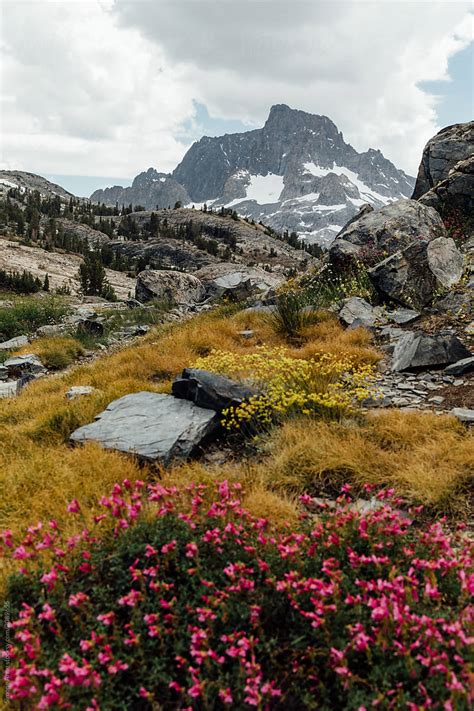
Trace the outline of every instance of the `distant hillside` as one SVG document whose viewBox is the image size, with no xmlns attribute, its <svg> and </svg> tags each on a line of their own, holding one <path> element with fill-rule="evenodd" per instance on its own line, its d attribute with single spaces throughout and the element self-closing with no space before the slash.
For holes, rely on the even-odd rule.
<svg viewBox="0 0 474 711">
<path fill-rule="evenodd" d="M 18 188 L 23 191 L 28 190 L 34 191 L 37 190 L 42 196 L 52 196 L 57 195 L 64 199 L 69 198 L 73 195 L 60 186 L 47 180 L 41 176 L 35 174 L 22 171 L 14 171 L 0 170 L 0 195 L 5 195 L 10 188 Z"/>
</svg>

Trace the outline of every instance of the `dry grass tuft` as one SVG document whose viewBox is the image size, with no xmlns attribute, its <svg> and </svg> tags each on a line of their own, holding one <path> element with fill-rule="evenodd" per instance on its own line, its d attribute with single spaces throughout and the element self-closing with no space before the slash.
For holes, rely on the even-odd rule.
<svg viewBox="0 0 474 711">
<path fill-rule="evenodd" d="M 297 419 L 288 421 L 267 443 L 267 459 L 257 469 L 263 476 L 266 471 L 273 485 L 279 489 L 297 492 L 328 487 L 338 488 L 342 482 L 349 480 L 358 485 L 365 483 L 395 485 L 397 490 L 411 498 L 447 512 L 458 512 L 466 503 L 465 495 L 472 486 L 474 474 L 474 455 L 473 438 L 454 418 L 426 413 L 410 413 L 393 411 L 370 414 L 363 423 L 348 421 L 341 423 Z"/>
<path fill-rule="evenodd" d="M 47 368 L 53 370 L 61 370 L 71 365 L 79 356 L 83 355 L 84 349 L 80 341 L 70 336 L 57 336 L 53 337 L 46 337 L 38 339 L 16 351 L 16 355 L 31 353 L 36 354 Z"/>
</svg>

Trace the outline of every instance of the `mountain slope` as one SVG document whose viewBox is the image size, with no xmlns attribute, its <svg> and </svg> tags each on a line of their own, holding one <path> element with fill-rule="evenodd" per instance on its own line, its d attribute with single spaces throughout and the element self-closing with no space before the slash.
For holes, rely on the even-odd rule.
<svg viewBox="0 0 474 711">
<path fill-rule="evenodd" d="M 377 207 L 411 195 L 415 180 L 398 169 L 377 150 L 371 149 L 360 154 L 345 141 L 342 134 L 328 117 L 310 114 L 281 104 L 272 107 L 265 125 L 260 129 L 213 138 L 205 137 L 193 144 L 171 175 L 163 174 L 151 169 L 137 176 L 131 188 L 97 191 L 91 196 L 93 200 L 114 204 L 118 202 L 141 204 L 147 208 L 166 207 L 179 200 L 182 204 L 203 203 L 215 207 L 231 207 L 242 215 L 267 224 L 277 230 L 295 231 L 307 241 L 328 244 L 347 221 L 367 202 Z"/>
<path fill-rule="evenodd" d="M 43 196 L 47 196 L 51 197 L 57 195 L 64 199 L 72 198 L 72 194 L 60 186 L 47 180 L 43 177 L 38 175 L 22 171 L 16 171 L 0 170 L 0 195 L 6 194 L 10 188 L 18 188 L 23 192 L 27 190 L 33 191 L 37 191 Z"/>
</svg>

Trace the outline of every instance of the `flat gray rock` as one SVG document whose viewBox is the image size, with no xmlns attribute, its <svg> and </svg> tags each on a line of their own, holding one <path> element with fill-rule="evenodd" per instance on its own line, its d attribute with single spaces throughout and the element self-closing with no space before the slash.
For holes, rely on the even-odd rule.
<svg viewBox="0 0 474 711">
<path fill-rule="evenodd" d="M 356 321 L 361 323 L 359 325 L 374 326 L 378 318 L 381 314 L 381 309 L 375 308 L 361 297 L 350 297 L 345 303 L 339 313 L 339 317 L 342 322 L 349 326 L 350 326 Z"/>
<path fill-rule="evenodd" d="M 421 331 L 406 331 L 396 342 L 393 353 L 391 369 L 396 372 L 403 371 L 413 371 L 445 366 L 470 356 L 469 350 L 454 336 L 431 336 Z"/>
<path fill-rule="evenodd" d="M 40 337 L 47 336 L 52 336 L 64 333 L 67 329 L 67 324 L 55 324 L 51 325 L 45 325 L 38 328 L 35 334 Z"/>
<path fill-rule="evenodd" d="M 125 396 L 110 403 L 105 411 L 98 415 L 95 421 L 76 430 L 70 437 L 71 443 L 97 442 L 107 449 L 113 449 L 135 455 L 143 460 L 152 462 L 159 461 L 166 465 L 174 460 L 187 458 L 205 437 L 218 427 L 218 418 L 215 411 L 202 408 L 188 401 L 177 399 L 169 395 L 143 391 Z"/>
<path fill-rule="evenodd" d="M 459 421 L 468 424 L 474 424 L 474 410 L 465 408 L 452 408 L 451 412 Z"/>
<path fill-rule="evenodd" d="M 466 373 L 470 372 L 474 370 L 474 356 L 470 356 L 454 363 L 446 367 L 444 372 L 449 375 L 462 375 Z"/>
<path fill-rule="evenodd" d="M 11 397 L 16 395 L 18 391 L 17 380 L 12 382 L 0 383 L 0 399 Z"/>
<path fill-rule="evenodd" d="M 397 324 L 401 325 L 409 323 L 419 318 L 420 312 L 410 309 L 402 307 L 392 312 L 388 312 L 386 315 L 388 320 Z"/>
<path fill-rule="evenodd" d="M 46 370 L 39 357 L 34 354 L 18 355 L 8 359 L 4 363 L 4 367 L 7 368 L 10 375 L 21 374 L 19 375 L 28 374 L 36 374 L 45 372 Z"/>
<path fill-rule="evenodd" d="M 0 350 L 11 350 L 22 347 L 28 344 L 29 340 L 27 336 L 23 335 L 11 339 L 0 344 Z"/>
<path fill-rule="evenodd" d="M 76 399 L 76 398 L 90 395 L 96 391 L 96 388 L 89 386 L 72 386 L 67 392 L 65 397 L 69 400 Z"/>
</svg>

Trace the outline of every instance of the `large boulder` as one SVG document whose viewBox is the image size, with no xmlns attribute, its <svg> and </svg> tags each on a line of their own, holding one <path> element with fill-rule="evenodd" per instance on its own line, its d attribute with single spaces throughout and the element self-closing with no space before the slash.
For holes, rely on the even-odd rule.
<svg viewBox="0 0 474 711">
<path fill-rule="evenodd" d="M 70 437 L 72 443 L 96 442 L 108 449 L 112 449 L 135 455 L 141 460 L 153 462 L 158 461 L 166 465 L 175 460 L 184 459 L 189 456 L 205 437 L 218 427 L 218 416 L 214 410 L 205 409 L 185 400 L 181 400 L 168 395 L 144 391 L 127 395 L 110 403 L 105 411 L 99 414 L 94 422 L 79 428 Z"/>
<path fill-rule="evenodd" d="M 367 212 L 358 218 L 346 224 L 336 237 L 329 250 L 330 263 L 337 267 L 342 267 L 355 260 L 360 259 L 366 261 L 390 256 L 401 249 L 406 247 L 415 240 L 429 241 L 437 237 L 446 235 L 445 227 L 439 215 L 435 210 L 416 201 L 407 199 L 397 201 L 377 210 Z"/>
<path fill-rule="evenodd" d="M 169 270 L 146 270 L 138 274 L 135 293 L 136 299 L 142 303 L 153 300 L 159 300 L 166 301 L 180 305 L 192 305 L 202 301 L 205 295 L 205 290 L 201 281 L 195 276 L 190 274 Z"/>
<path fill-rule="evenodd" d="M 227 297 L 237 301 L 266 292 L 279 286 L 284 280 L 283 276 L 269 272 L 257 267 L 248 267 L 242 264 L 227 263 L 223 263 L 206 266 L 195 272 L 195 276 L 199 278 L 206 288 L 208 294 L 214 297 Z"/>
<path fill-rule="evenodd" d="M 420 197 L 419 202 L 433 208 L 448 219 L 455 218 L 456 222 L 470 235 L 474 235 L 474 156 L 470 157 L 456 164 L 449 173 L 447 178 L 440 182 L 426 193 Z"/>
<path fill-rule="evenodd" d="M 397 339 L 393 351 L 391 369 L 396 372 L 405 371 L 414 371 L 435 368 L 440 368 L 471 356 L 469 351 L 454 335 L 438 335 L 432 336 L 421 331 L 405 331 L 401 337 Z"/>
<path fill-rule="evenodd" d="M 439 237 L 429 242 L 419 240 L 410 244 L 405 248 L 392 255 L 369 270 L 369 276 L 376 289 L 385 297 L 411 308 L 420 308 L 430 303 L 440 290 L 450 288 L 461 279 L 464 259 L 451 238 Z"/>
<path fill-rule="evenodd" d="M 243 384 L 234 381 L 226 377 L 200 369 L 187 368 L 183 370 L 182 376 L 174 381 L 172 388 L 173 395 L 193 402 L 200 407 L 212 409 L 220 413 L 224 409 L 230 406 L 238 406 L 256 394 L 255 390 Z"/>
<path fill-rule="evenodd" d="M 450 172 L 456 164 L 474 155 L 474 121 L 466 123 L 457 124 L 444 128 L 428 141 L 424 149 L 412 198 L 417 200 L 441 182 L 448 178 Z"/>
</svg>

